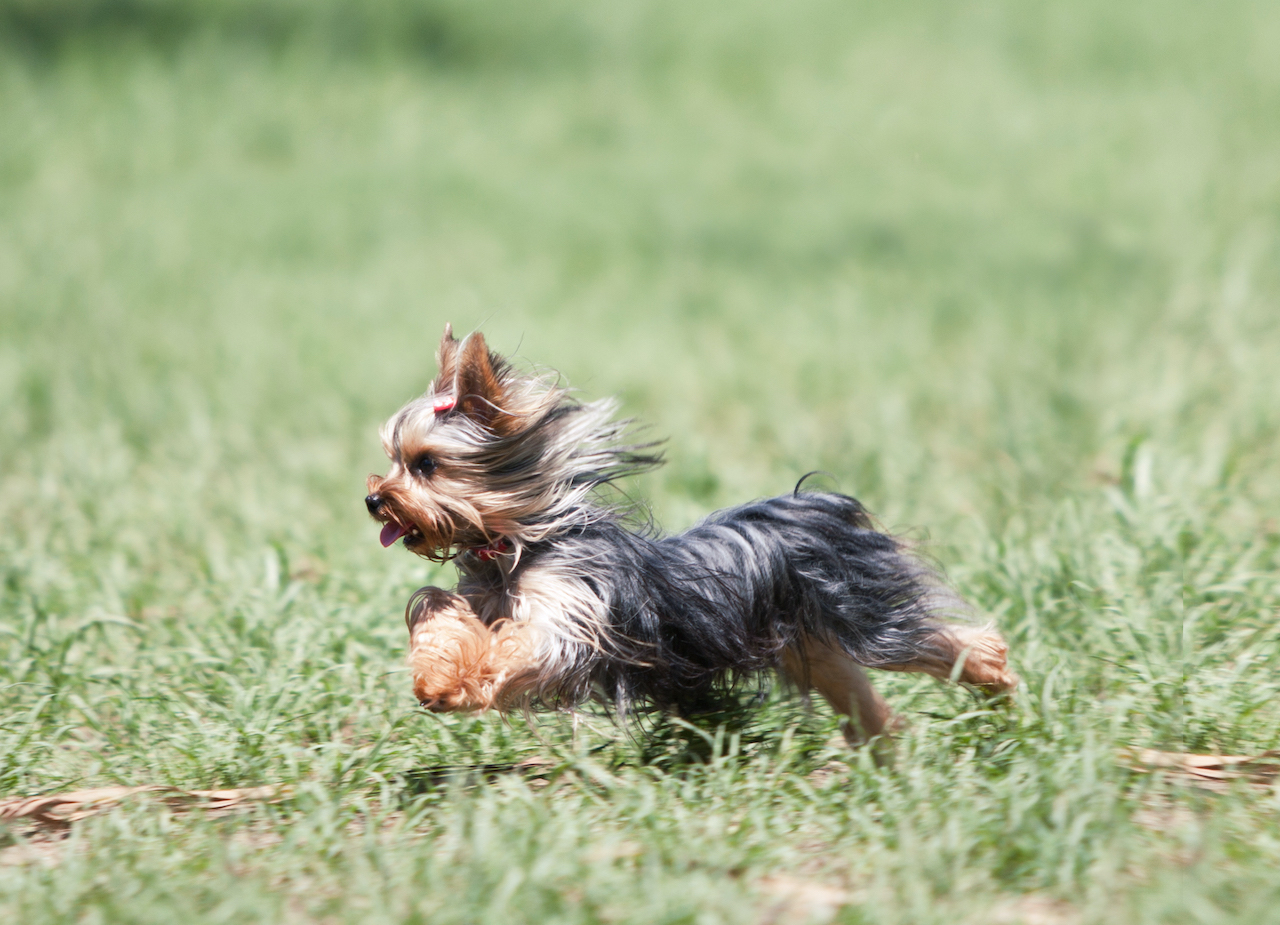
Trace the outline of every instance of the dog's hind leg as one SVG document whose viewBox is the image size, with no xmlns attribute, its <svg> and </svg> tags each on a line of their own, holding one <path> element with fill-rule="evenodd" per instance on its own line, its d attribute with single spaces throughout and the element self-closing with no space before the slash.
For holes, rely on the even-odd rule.
<svg viewBox="0 0 1280 925">
<path fill-rule="evenodd" d="M 536 671 L 532 628 L 527 624 L 503 619 L 488 626 L 475 615 L 467 598 L 430 586 L 415 593 L 405 613 L 410 635 L 410 665 L 414 695 L 421 704 L 434 711 L 476 712 L 493 708 L 506 709 L 516 705 L 531 688 Z"/>
<path fill-rule="evenodd" d="M 845 738 L 854 747 L 896 728 L 897 722 L 884 699 L 873 687 L 864 670 L 836 644 L 809 637 L 783 650 L 782 667 L 787 677 L 803 691 L 816 690 L 844 720 L 841 725 Z"/>
<path fill-rule="evenodd" d="M 1011 693 L 1020 680 L 1007 664 L 1008 643 L 992 628 L 952 624 L 939 626 L 918 645 L 916 656 L 905 662 L 875 667 L 896 671 L 922 672 L 943 680 L 952 680 L 976 687 L 991 695 Z"/>
</svg>

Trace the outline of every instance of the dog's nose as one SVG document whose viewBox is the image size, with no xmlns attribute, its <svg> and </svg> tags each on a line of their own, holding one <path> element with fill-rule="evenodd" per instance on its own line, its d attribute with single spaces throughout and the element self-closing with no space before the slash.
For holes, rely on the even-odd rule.
<svg viewBox="0 0 1280 925">
<path fill-rule="evenodd" d="M 377 515 L 383 503 L 382 497 L 377 494 L 368 494 L 365 499 L 366 507 L 371 515 Z"/>
</svg>

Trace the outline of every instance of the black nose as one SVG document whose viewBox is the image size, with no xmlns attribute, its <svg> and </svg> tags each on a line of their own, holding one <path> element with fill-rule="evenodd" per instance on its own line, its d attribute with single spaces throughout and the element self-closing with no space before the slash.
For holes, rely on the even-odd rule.
<svg viewBox="0 0 1280 925">
<path fill-rule="evenodd" d="M 377 494 L 371 494 L 366 496 L 365 501 L 369 513 L 376 516 L 383 504 L 383 500 L 381 496 Z"/>
</svg>

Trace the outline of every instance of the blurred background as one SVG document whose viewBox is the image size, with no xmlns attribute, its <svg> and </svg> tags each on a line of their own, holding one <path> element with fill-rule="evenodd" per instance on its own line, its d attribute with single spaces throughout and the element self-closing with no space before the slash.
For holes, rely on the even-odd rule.
<svg viewBox="0 0 1280 925">
<path fill-rule="evenodd" d="M 178 581 L 227 553 L 272 544 L 330 560 L 378 550 L 361 506 L 363 476 L 382 467 L 376 425 L 428 383 L 441 326 L 483 330 L 494 348 L 559 371 L 588 398 L 613 393 L 669 443 L 670 465 L 639 487 L 673 528 L 717 506 L 786 490 L 813 468 L 865 499 L 891 525 L 998 534 L 1014 516 L 1048 516 L 1061 499 L 1130 480 L 1139 446 L 1158 446 L 1205 487 L 1236 479 L 1234 494 L 1276 500 L 1271 458 L 1280 263 L 1280 11 L 1270 2 L 1047 3 L 646 0 L 0 0 L 0 428 L 5 557 L 38 557 L 72 588 L 110 559 L 142 608 L 149 581 Z"/>
<path fill-rule="evenodd" d="M 1153 452 L 1180 494 L 1218 490 L 1246 533 L 1274 515 L 1275 376 L 1280 285 L 1280 12 L 1274 3 L 910 2 L 647 0 L 0 0 L 0 500 L 11 591 L 20 584 L 134 616 L 231 560 L 269 546 L 341 570 L 390 569 L 361 506 L 363 476 L 383 467 L 376 426 L 429 381 L 441 326 L 483 330 L 495 349 L 561 372 L 586 398 L 615 393 L 668 444 L 669 465 L 638 487 L 673 529 L 725 504 L 787 490 L 810 469 L 867 501 L 890 526 L 929 527 L 944 559 L 963 558 L 950 547 L 1052 519 L 1062 502 L 1151 478 Z M 404 562 L 410 584 L 429 570 Z"/>
</svg>

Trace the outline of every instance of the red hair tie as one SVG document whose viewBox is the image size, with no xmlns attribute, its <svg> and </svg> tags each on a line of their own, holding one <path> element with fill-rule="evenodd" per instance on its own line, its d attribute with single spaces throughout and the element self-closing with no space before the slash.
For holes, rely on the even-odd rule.
<svg viewBox="0 0 1280 925">
<path fill-rule="evenodd" d="M 480 560 L 485 562 L 492 561 L 500 555 L 508 553 L 512 547 L 509 541 L 505 538 L 499 538 L 490 544 L 482 547 L 472 549 Z"/>
</svg>

